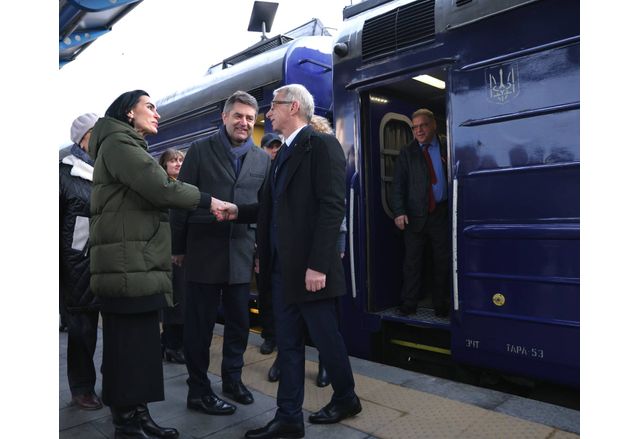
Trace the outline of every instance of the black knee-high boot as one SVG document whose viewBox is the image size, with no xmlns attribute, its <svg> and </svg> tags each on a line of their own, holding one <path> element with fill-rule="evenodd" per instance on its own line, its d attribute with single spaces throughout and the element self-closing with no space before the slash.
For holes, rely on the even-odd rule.
<svg viewBox="0 0 640 439">
<path fill-rule="evenodd" d="M 176 429 L 161 427 L 155 423 L 155 422 L 151 417 L 148 409 L 147 404 L 141 404 L 136 407 L 136 413 L 144 432 L 155 437 L 167 439 L 173 439 L 178 437 L 179 433 Z"/>
<path fill-rule="evenodd" d="M 112 418 L 115 431 L 114 439 L 151 439 L 143 430 L 142 425 L 135 406 L 128 406 L 126 407 L 111 407 Z"/>
</svg>

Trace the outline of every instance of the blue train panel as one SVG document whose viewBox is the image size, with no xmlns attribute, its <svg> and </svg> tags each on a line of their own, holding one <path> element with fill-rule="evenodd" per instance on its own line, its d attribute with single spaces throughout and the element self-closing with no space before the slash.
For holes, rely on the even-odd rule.
<svg viewBox="0 0 640 439">
<path fill-rule="evenodd" d="M 579 381 L 579 49 L 579 1 L 545 1 L 456 2 L 427 0 L 381 1 L 369 0 L 344 11 L 345 25 L 334 46 L 334 104 L 337 133 L 349 157 L 350 268 L 351 296 L 345 301 L 350 311 L 348 349 L 376 358 L 373 335 L 393 330 L 399 335 L 398 324 L 404 323 L 412 334 L 409 346 L 432 351 L 449 352 L 454 360 L 522 376 L 577 385 Z M 393 163 L 401 147 L 412 139 L 410 115 L 415 109 L 427 107 L 434 112 L 439 131 L 448 138 L 450 231 L 453 252 L 451 289 L 452 313 L 449 319 L 434 319 L 429 300 L 429 266 L 425 267 L 426 294 L 418 316 L 402 316 L 397 313 L 402 282 L 403 236 L 394 226 L 387 199 L 393 184 Z M 450 341 L 438 347 L 430 329 L 447 329 Z M 416 81 L 426 76 L 431 80 L 427 86 Z"/>
</svg>

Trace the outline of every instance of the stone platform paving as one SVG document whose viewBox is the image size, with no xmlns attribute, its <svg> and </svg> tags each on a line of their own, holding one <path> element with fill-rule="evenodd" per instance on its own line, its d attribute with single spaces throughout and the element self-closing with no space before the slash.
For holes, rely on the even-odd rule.
<svg viewBox="0 0 640 439">
<path fill-rule="evenodd" d="M 502 438 L 567 439 L 579 437 L 579 411 L 413 372 L 352 357 L 351 361 L 356 380 L 356 391 L 362 402 L 364 412 L 337 425 L 315 425 L 305 422 L 305 437 L 309 439 L 411 439 L 415 438 L 454 439 L 498 439 Z M 152 415 L 160 425 L 178 428 L 183 439 L 200 438 L 242 438 L 247 430 L 264 426 L 275 415 L 277 384 L 268 382 L 266 376 L 276 354 L 262 355 L 258 351 L 262 340 L 257 334 L 251 333 L 246 354 L 242 380 L 254 394 L 255 402 L 247 406 L 237 404 L 238 409 L 233 416 L 209 416 L 186 409 L 187 383 L 187 371 L 184 365 L 164 362 L 165 401 L 149 404 Z M 66 333 L 60 333 L 60 363 L 59 438 L 105 439 L 114 437 L 108 407 L 93 412 L 83 411 L 70 404 L 71 397 L 66 379 Z M 309 413 L 318 410 L 328 402 L 332 394 L 331 386 L 319 388 L 314 384 L 317 370 L 317 350 L 307 347 L 304 412 L 307 419 Z M 209 374 L 215 392 L 222 397 L 220 371 L 223 326 L 216 325 L 212 347 L 212 360 Z M 98 370 L 102 354 L 101 333 L 94 359 Z M 101 378 L 99 373 L 96 391 L 100 395 Z"/>
</svg>

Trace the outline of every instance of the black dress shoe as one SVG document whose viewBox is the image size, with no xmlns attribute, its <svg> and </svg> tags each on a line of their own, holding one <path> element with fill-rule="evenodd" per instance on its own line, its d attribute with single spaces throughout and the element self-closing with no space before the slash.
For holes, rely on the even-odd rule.
<svg viewBox="0 0 640 439">
<path fill-rule="evenodd" d="M 223 382 L 222 389 L 224 394 L 228 396 L 235 401 L 242 404 L 247 405 L 253 403 L 254 399 L 251 393 L 241 381 L 234 382 Z"/>
<path fill-rule="evenodd" d="M 413 314 L 415 314 L 417 310 L 417 305 L 415 305 L 403 304 L 405 303 L 401 304 L 398 310 L 401 315 L 405 316 Z"/>
<path fill-rule="evenodd" d="M 72 403 L 82 410 L 97 410 L 102 409 L 103 405 L 99 397 L 95 394 L 96 393 L 92 391 L 84 394 L 76 395 L 72 397 Z"/>
<path fill-rule="evenodd" d="M 168 439 L 174 439 L 178 437 L 179 433 L 176 429 L 163 427 L 159 426 L 151 417 L 148 408 L 146 404 L 137 405 L 136 414 L 140 421 L 140 424 L 144 432 L 153 437 Z"/>
<path fill-rule="evenodd" d="M 137 413 L 136 407 L 113 407 L 112 405 L 111 410 L 113 423 L 115 431 L 114 438 L 117 439 L 150 439 L 154 436 L 149 436 L 142 427 L 140 418 Z"/>
<path fill-rule="evenodd" d="M 274 339 L 272 338 L 266 338 L 260 347 L 260 353 L 264 355 L 266 355 L 270 354 L 274 351 L 276 344 Z"/>
<path fill-rule="evenodd" d="M 326 369 L 322 363 L 323 362 L 319 362 L 317 378 L 316 379 L 316 385 L 319 387 L 325 387 L 329 385 L 330 384 L 330 380 Z"/>
<path fill-rule="evenodd" d="M 280 372 L 279 366 L 278 364 L 278 360 L 277 357 L 273 364 L 270 368 L 268 372 L 268 381 L 272 382 L 276 382 L 279 380 Z"/>
<path fill-rule="evenodd" d="M 250 430 L 245 433 L 245 438 L 252 439 L 290 438 L 303 438 L 305 434 L 304 429 L 304 423 L 285 423 L 279 420 L 275 419 L 271 421 L 264 427 L 254 430 Z"/>
<path fill-rule="evenodd" d="M 331 424 L 339 422 L 344 419 L 355 416 L 363 410 L 359 399 L 356 395 L 354 399 L 347 404 L 343 404 L 339 405 L 331 402 L 319 411 L 314 413 L 309 416 L 309 422 L 316 424 Z"/>
<path fill-rule="evenodd" d="M 182 349 L 175 349 L 165 348 L 164 351 L 164 358 L 166 361 L 175 363 L 180 364 L 185 364 L 186 362 Z"/>
<path fill-rule="evenodd" d="M 215 395 L 206 395 L 200 398 L 188 398 L 187 403 L 187 407 L 190 409 L 212 415 L 232 415 L 236 410 L 235 406 L 219 398 Z"/>
</svg>

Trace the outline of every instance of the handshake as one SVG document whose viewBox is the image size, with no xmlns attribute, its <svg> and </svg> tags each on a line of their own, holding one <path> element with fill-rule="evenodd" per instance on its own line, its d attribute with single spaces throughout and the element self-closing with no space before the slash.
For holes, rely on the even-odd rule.
<svg viewBox="0 0 640 439">
<path fill-rule="evenodd" d="M 218 221 L 231 221 L 237 219 L 238 213 L 238 209 L 237 205 L 217 199 L 212 196 L 210 211 L 215 216 Z"/>
</svg>

